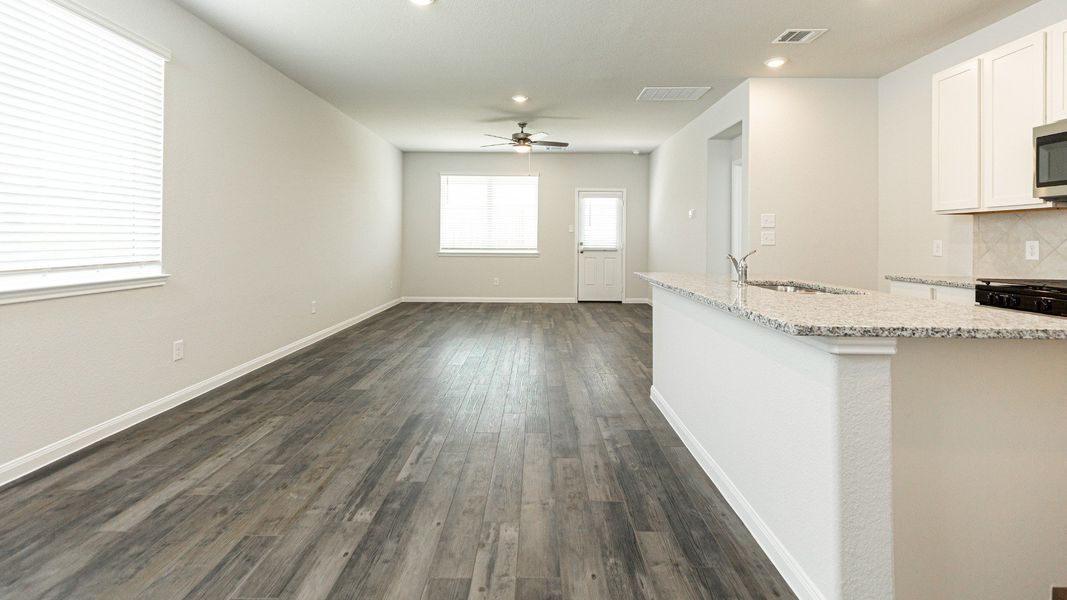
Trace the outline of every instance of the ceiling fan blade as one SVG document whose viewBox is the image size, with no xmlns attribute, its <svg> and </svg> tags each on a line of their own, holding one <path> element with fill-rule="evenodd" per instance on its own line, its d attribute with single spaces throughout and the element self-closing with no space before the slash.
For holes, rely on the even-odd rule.
<svg viewBox="0 0 1067 600">
<path fill-rule="evenodd" d="M 569 143 L 562 142 L 546 141 L 532 141 L 531 143 L 536 145 L 549 147 L 553 147 L 564 148 L 569 147 Z"/>
<path fill-rule="evenodd" d="M 508 140 L 509 142 L 514 140 L 510 137 L 505 137 L 492 134 L 483 134 L 486 136 L 501 139 Z"/>
<path fill-rule="evenodd" d="M 539 132 L 530 134 L 528 138 L 532 141 L 537 141 L 543 139 L 549 135 L 547 132 Z"/>
<path fill-rule="evenodd" d="M 509 142 L 504 142 L 502 143 L 497 143 L 485 145 L 481 146 L 481 148 L 493 147 L 498 146 L 505 146 L 514 145 L 513 143 Z"/>
</svg>

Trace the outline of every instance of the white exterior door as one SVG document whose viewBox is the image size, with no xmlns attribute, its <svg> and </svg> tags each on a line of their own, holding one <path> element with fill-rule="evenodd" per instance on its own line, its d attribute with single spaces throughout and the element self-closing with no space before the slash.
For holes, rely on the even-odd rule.
<svg viewBox="0 0 1067 600">
<path fill-rule="evenodd" d="M 578 247 L 578 301 L 623 301 L 623 258 L 624 254 L 623 225 L 624 197 L 622 191 L 597 192 L 593 191 L 581 191 L 578 195 L 578 225 L 577 229 Z"/>
</svg>

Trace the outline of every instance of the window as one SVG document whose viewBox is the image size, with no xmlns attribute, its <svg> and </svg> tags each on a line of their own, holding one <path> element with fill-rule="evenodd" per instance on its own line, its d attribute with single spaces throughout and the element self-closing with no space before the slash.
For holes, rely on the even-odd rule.
<svg viewBox="0 0 1067 600">
<path fill-rule="evenodd" d="M 96 20 L 45 0 L 0 0 L 0 302 L 50 297 L 33 291 L 66 289 L 76 294 L 102 290 L 108 283 L 125 282 L 127 288 L 162 282 L 162 215 L 163 89 L 165 57 Z"/>
<path fill-rule="evenodd" d="M 621 230 L 621 223 L 620 214 L 621 210 L 622 194 L 617 192 L 609 193 L 602 193 L 582 192 L 580 205 L 581 211 L 581 233 L 580 239 L 585 250 L 618 250 Z"/>
<path fill-rule="evenodd" d="M 441 253 L 536 254 L 538 249 L 538 176 L 487 176 L 441 175 L 440 249 Z"/>
</svg>

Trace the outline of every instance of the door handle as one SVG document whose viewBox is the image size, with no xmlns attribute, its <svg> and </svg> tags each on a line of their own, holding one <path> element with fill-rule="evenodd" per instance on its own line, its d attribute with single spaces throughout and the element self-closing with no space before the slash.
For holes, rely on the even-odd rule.
<svg viewBox="0 0 1067 600">
<path fill-rule="evenodd" d="M 579 248 L 579 254 L 584 254 L 584 243 L 581 242 L 580 241 L 578 246 Z"/>
</svg>

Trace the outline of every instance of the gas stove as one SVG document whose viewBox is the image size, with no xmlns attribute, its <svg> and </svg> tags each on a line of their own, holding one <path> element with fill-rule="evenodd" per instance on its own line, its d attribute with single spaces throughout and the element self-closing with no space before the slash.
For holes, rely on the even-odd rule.
<svg viewBox="0 0 1067 600">
<path fill-rule="evenodd" d="M 983 305 L 1032 312 L 1055 316 L 1067 316 L 1067 280 L 1021 279 L 989 279 L 979 278 L 976 287 L 976 303 Z"/>
</svg>

